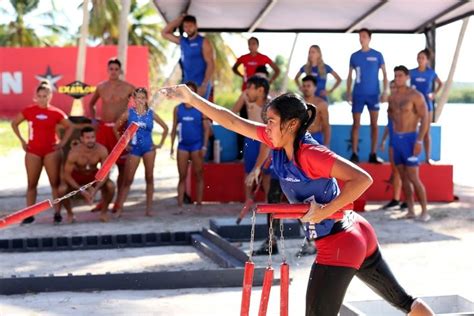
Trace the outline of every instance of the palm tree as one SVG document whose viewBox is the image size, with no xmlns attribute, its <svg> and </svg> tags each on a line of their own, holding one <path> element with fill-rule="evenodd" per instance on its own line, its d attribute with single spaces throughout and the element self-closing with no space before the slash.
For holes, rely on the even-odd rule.
<svg viewBox="0 0 474 316">
<path fill-rule="evenodd" d="M 40 25 L 30 26 L 25 23 L 25 16 L 32 14 L 34 10 L 38 7 L 39 0 L 10 0 L 10 3 L 15 12 L 15 19 L 7 24 L 0 25 L 0 46 L 18 47 L 39 46 L 53 46 L 60 42 L 64 42 L 64 39 L 69 37 L 66 27 L 56 23 L 56 12 L 54 11 L 40 14 L 39 17 L 42 17 L 44 21 L 48 20 L 52 21 L 50 23 L 46 22 Z M 36 32 L 38 26 L 45 28 L 50 32 L 50 35 L 39 37 Z M 4 15 L 12 15 L 4 8 L 0 8 L 0 13 Z M 51 0 L 53 7 L 55 7 L 54 0 Z"/>
<path fill-rule="evenodd" d="M 38 7 L 39 0 L 10 0 L 10 2 L 15 11 L 16 15 L 15 20 L 6 25 L 0 25 L 0 46 L 20 47 L 27 46 L 40 46 L 42 43 L 40 39 L 33 28 L 29 27 L 25 24 L 24 17 Z M 6 10 L 2 8 L 2 14 L 9 14 Z"/>
<path fill-rule="evenodd" d="M 212 44 L 214 48 L 215 56 L 215 79 L 220 87 L 232 87 L 234 75 L 232 71 L 232 66 L 229 62 L 229 59 L 231 59 L 233 63 L 236 59 L 236 57 L 232 50 L 225 42 L 222 37 L 220 33 L 209 33 L 205 35 Z"/>
<path fill-rule="evenodd" d="M 142 45 L 148 47 L 149 55 L 150 78 L 153 82 L 158 78 L 158 74 L 161 67 L 166 61 L 166 57 L 164 53 L 168 43 L 162 39 L 160 34 L 163 24 L 155 21 L 148 21 L 156 16 L 156 11 L 151 3 L 147 3 L 143 5 L 139 6 L 136 0 L 132 0 L 130 10 L 128 30 L 128 45 Z M 118 44 L 119 34 L 119 26 L 121 5 L 119 1 L 92 0 L 93 5 L 90 13 L 89 32 L 91 38 L 103 45 L 114 45 Z"/>
<path fill-rule="evenodd" d="M 149 55 L 150 79 L 155 82 L 164 80 L 159 75 L 163 67 L 167 61 L 164 51 L 168 48 L 168 42 L 161 37 L 161 29 L 165 26 L 161 23 L 157 23 L 149 20 L 156 17 L 157 13 L 152 3 L 148 3 L 138 7 L 137 1 L 133 0 L 131 6 L 130 11 L 131 13 L 129 25 L 129 36 L 128 41 L 129 45 L 143 45 L 148 47 Z"/>
</svg>

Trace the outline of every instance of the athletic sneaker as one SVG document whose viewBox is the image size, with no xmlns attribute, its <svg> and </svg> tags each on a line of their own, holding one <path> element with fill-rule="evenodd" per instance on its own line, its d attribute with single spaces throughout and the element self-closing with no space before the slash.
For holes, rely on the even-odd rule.
<svg viewBox="0 0 474 316">
<path fill-rule="evenodd" d="M 301 248 L 297 253 L 296 256 L 298 257 L 311 255 L 315 255 L 316 253 L 316 248 L 314 242 L 312 241 L 305 240 L 305 242 Z"/>
<path fill-rule="evenodd" d="M 350 161 L 354 163 L 359 163 L 359 158 L 357 154 L 356 153 L 352 153 L 351 158 L 350 156 Z"/>
<path fill-rule="evenodd" d="M 34 222 L 35 220 L 34 216 L 31 216 L 26 218 L 22 221 L 21 225 L 22 224 L 30 224 Z"/>
<path fill-rule="evenodd" d="M 382 209 L 386 210 L 391 209 L 400 208 L 400 201 L 393 199 L 392 200 L 382 207 Z"/>
<path fill-rule="evenodd" d="M 408 208 L 408 206 L 406 202 L 402 202 L 404 203 L 400 203 L 400 209 L 403 210 L 407 210 Z"/>
<path fill-rule="evenodd" d="M 269 243 L 267 238 L 261 245 L 259 249 L 253 251 L 252 254 L 254 256 L 264 255 L 268 255 L 269 253 Z M 272 243 L 272 254 L 278 254 L 278 249 L 277 242 L 274 240 Z"/>
<path fill-rule="evenodd" d="M 60 213 L 55 213 L 53 219 L 54 219 L 54 223 L 57 224 L 61 223 L 62 221 L 62 217 Z"/>
<path fill-rule="evenodd" d="M 382 164 L 384 161 L 374 153 L 373 153 L 369 155 L 369 159 L 368 162 L 371 163 L 378 164 Z"/>
</svg>

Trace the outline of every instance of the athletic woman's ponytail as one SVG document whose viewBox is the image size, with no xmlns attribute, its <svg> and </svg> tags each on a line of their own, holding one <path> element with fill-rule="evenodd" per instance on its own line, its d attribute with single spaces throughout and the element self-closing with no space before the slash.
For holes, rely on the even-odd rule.
<svg viewBox="0 0 474 316">
<path fill-rule="evenodd" d="M 295 162 L 298 163 L 298 159 L 296 153 L 298 152 L 300 145 L 301 140 L 303 136 L 304 136 L 308 129 L 314 121 L 316 117 L 316 109 L 315 105 L 309 103 L 305 103 L 305 119 L 301 121 L 301 123 L 296 133 L 296 136 L 294 140 L 293 146 Z"/>
<path fill-rule="evenodd" d="M 309 127 L 314 121 L 316 117 L 316 107 L 312 104 L 307 103 L 298 95 L 291 93 L 286 93 L 272 100 L 266 107 L 264 111 L 266 112 L 270 106 L 280 116 L 281 124 L 280 129 L 286 123 L 295 118 L 299 123 L 297 131 L 295 133 L 295 137 L 293 145 L 295 162 L 298 163 L 297 153 L 299 149 L 301 140 Z"/>
</svg>

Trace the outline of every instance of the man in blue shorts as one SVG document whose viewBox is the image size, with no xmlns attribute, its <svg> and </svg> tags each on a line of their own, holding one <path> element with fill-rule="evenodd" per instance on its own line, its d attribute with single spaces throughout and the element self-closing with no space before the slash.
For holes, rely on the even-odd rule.
<svg viewBox="0 0 474 316">
<path fill-rule="evenodd" d="M 212 88 L 212 81 L 215 65 L 213 47 L 209 40 L 198 34 L 197 22 L 195 17 L 190 15 L 182 15 L 168 23 L 162 31 L 162 36 L 166 39 L 176 44 L 180 45 L 181 53 L 180 63 L 183 71 L 183 83 L 192 81 L 198 85 L 198 93 L 205 98 L 209 99 Z M 187 36 L 177 36 L 173 34 L 174 30 L 181 25 Z"/>
<path fill-rule="evenodd" d="M 408 207 L 408 212 L 403 218 L 415 218 L 413 190 L 412 185 L 416 193 L 421 205 L 422 211 L 418 219 L 425 222 L 431 219 L 427 212 L 427 199 L 424 186 L 419 177 L 419 155 L 421 152 L 424 137 L 428 130 L 429 121 L 427 109 L 423 95 L 414 89 L 407 86 L 407 82 L 409 78 L 409 70 L 404 66 L 398 66 L 394 68 L 396 89 L 389 99 L 388 115 L 393 125 L 392 143 L 394 163 L 399 171 L 406 200 Z"/>
<path fill-rule="evenodd" d="M 352 105 L 353 123 L 351 136 L 352 144 L 352 154 L 350 160 L 355 163 L 359 162 L 358 149 L 360 122 L 361 115 L 366 104 L 370 114 L 371 136 L 371 145 L 369 159 L 369 163 L 380 163 L 384 162 L 376 155 L 376 149 L 378 138 L 378 128 L 377 124 L 378 116 L 378 112 L 380 107 L 379 102 L 386 102 L 388 94 L 388 83 L 384 60 L 381 53 L 369 47 L 371 36 L 371 32 L 364 28 L 359 31 L 359 40 L 362 48 L 351 55 L 349 72 L 347 80 L 347 100 Z M 379 69 L 381 69 L 383 74 L 383 91 L 380 97 L 379 79 L 378 79 Z M 353 91 L 352 88 L 352 73 L 355 69 L 356 77 Z"/>
</svg>

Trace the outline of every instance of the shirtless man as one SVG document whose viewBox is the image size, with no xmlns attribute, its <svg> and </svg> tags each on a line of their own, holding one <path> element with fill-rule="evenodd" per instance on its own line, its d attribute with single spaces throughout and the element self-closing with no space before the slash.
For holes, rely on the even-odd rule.
<svg viewBox="0 0 474 316">
<path fill-rule="evenodd" d="M 95 130 L 89 126 L 82 128 L 80 136 L 80 143 L 71 149 L 65 162 L 63 180 L 59 188 L 59 195 L 62 196 L 74 190 L 78 189 L 84 185 L 95 180 L 95 175 L 98 170 L 97 165 L 104 162 L 108 155 L 107 149 L 103 145 L 96 143 L 96 135 Z M 83 197 L 89 204 L 93 202 L 94 197 L 97 191 L 101 189 L 102 199 L 100 221 L 105 222 L 109 220 L 107 214 L 108 206 L 114 195 L 115 187 L 112 181 L 107 177 L 105 180 L 96 184 L 87 190 L 80 192 Z M 63 204 L 67 211 L 68 222 L 71 223 L 75 221 L 70 200 L 66 199 Z M 60 214 L 61 204 L 56 210 L 56 214 Z"/>
<path fill-rule="evenodd" d="M 316 79 L 312 76 L 307 76 L 302 79 L 302 90 L 305 102 L 312 104 L 316 106 L 317 110 L 316 118 L 313 123 L 308 129 L 313 138 L 321 144 L 329 148 L 330 143 L 331 131 L 329 123 L 329 119 L 328 106 L 324 99 L 315 96 L 316 86 Z"/>
<path fill-rule="evenodd" d="M 407 82 L 409 78 L 409 70 L 404 66 L 398 66 L 394 68 L 396 89 L 389 99 L 388 115 L 393 124 L 393 148 L 394 162 L 398 169 L 402 180 L 402 185 L 408 207 L 408 212 L 404 218 L 415 218 L 413 193 L 412 184 L 422 207 L 422 211 L 419 220 L 426 222 L 431 218 L 427 212 L 427 200 L 424 186 L 420 180 L 418 171 L 419 167 L 419 155 L 421 152 L 425 135 L 428 130 L 429 122 L 427 109 L 423 95 L 414 89 L 407 86 Z"/>
<path fill-rule="evenodd" d="M 129 98 L 133 93 L 135 89 L 133 85 L 120 79 L 121 71 L 121 62 L 117 59 L 113 58 L 108 61 L 108 69 L 109 79 L 99 84 L 89 103 L 91 118 L 97 122 L 97 142 L 105 146 L 109 154 L 118 141 L 114 133 L 114 127 L 115 123 L 118 119 L 127 109 Z M 119 173 L 117 180 L 117 187 L 118 189 L 117 196 L 119 196 L 124 178 L 124 169 L 126 158 L 125 152 L 117 161 L 117 165 Z M 99 98 L 102 100 L 100 120 L 97 119 L 95 106 Z M 96 206 L 95 210 L 101 209 L 101 204 Z M 116 209 L 116 204 L 113 208 Z"/>
</svg>

